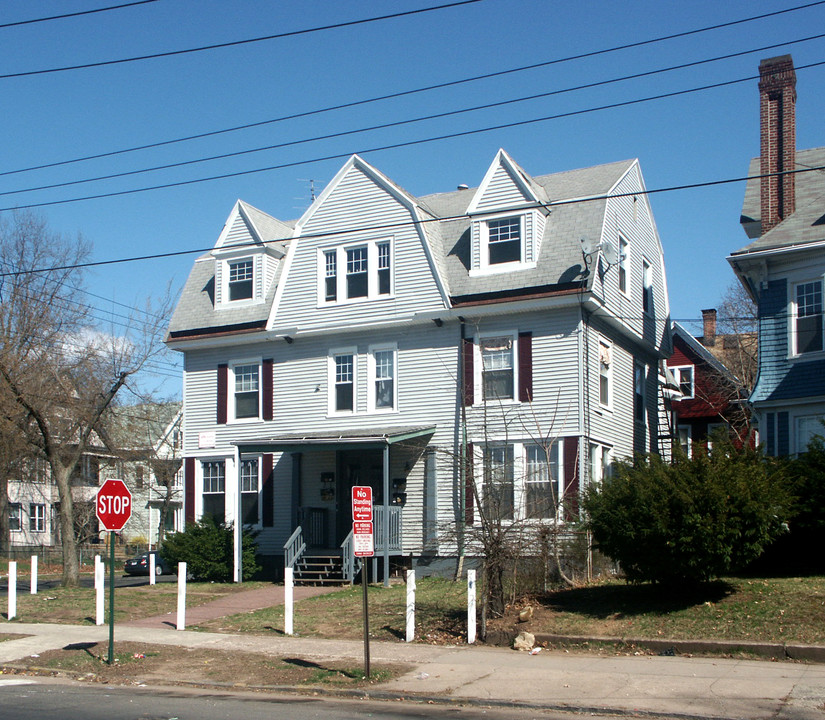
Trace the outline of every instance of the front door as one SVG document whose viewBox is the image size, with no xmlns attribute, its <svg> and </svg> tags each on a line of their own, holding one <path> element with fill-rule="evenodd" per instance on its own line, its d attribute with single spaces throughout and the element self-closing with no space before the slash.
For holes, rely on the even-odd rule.
<svg viewBox="0 0 825 720">
<path fill-rule="evenodd" d="M 339 480 L 336 496 L 336 544 L 341 544 L 352 529 L 351 496 L 351 487 L 356 486 L 370 486 L 373 491 L 373 506 L 383 504 L 383 451 L 379 449 L 370 450 L 342 451 L 337 452 L 337 476 Z"/>
</svg>

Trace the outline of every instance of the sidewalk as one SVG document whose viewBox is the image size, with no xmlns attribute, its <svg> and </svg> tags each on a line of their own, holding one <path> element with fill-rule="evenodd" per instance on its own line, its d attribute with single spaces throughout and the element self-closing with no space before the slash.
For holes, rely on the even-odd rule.
<svg viewBox="0 0 825 720">
<path fill-rule="evenodd" d="M 743 720 L 823 720 L 825 716 L 825 665 L 747 660 L 652 656 L 608 656 L 560 651 L 543 651 L 534 656 L 508 649 L 480 646 L 442 646 L 372 641 L 371 660 L 375 663 L 408 663 L 412 670 L 390 683 L 368 689 L 371 698 L 403 698 L 472 704 L 498 705 L 599 712 L 655 714 L 673 717 Z M 255 652 L 317 660 L 363 660 L 362 641 L 291 637 L 275 634 L 269 636 L 175 631 L 173 615 L 115 627 L 115 640 L 198 648 L 211 648 L 241 652 Z M 10 663 L 25 657 L 78 642 L 107 642 L 109 627 L 14 623 L 0 624 L 0 632 L 31 635 L 0 643 L 0 663 Z M 263 602 L 270 604 L 281 588 L 274 587 L 235 594 L 229 611 L 235 613 Z M 219 617 L 219 602 L 203 606 L 203 617 Z M 187 609 L 187 618 L 194 618 L 197 608 Z"/>
</svg>

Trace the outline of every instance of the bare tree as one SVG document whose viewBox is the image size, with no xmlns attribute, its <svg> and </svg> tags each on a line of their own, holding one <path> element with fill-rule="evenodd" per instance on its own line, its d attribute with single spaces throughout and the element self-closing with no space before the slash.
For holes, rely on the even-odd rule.
<svg viewBox="0 0 825 720">
<path fill-rule="evenodd" d="M 82 296 L 82 266 L 90 251 L 83 239 L 69 240 L 49 231 L 44 221 L 30 214 L 16 214 L 0 223 L 0 403 L 20 409 L 18 427 L 47 461 L 60 499 L 59 525 L 64 564 L 63 585 L 77 585 L 79 572 L 74 501 L 71 479 L 103 415 L 126 384 L 158 350 L 167 304 L 159 310 L 144 314 L 139 322 L 134 317 L 117 337 L 95 330 L 90 308 L 77 298 Z"/>
</svg>

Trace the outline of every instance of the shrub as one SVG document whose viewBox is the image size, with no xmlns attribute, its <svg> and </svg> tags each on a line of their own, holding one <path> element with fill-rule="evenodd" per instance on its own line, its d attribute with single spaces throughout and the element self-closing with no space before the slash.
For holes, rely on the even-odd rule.
<svg viewBox="0 0 825 720">
<path fill-rule="evenodd" d="M 163 558 L 174 566 L 179 562 L 187 562 L 187 573 L 197 580 L 207 581 L 228 582 L 233 579 L 234 561 L 234 532 L 231 524 L 219 523 L 211 516 L 207 516 L 196 523 L 189 524 L 184 531 L 167 536 L 160 551 Z M 242 538 L 242 574 L 244 581 L 249 579 L 261 569 L 256 560 L 254 534 L 244 531 Z"/>
<path fill-rule="evenodd" d="M 764 457 L 758 450 L 737 449 L 721 437 L 715 440 L 710 455 L 698 447 L 692 459 L 680 454 L 673 465 L 664 464 L 657 455 L 636 458 L 634 463 L 618 463 L 613 477 L 605 479 L 601 487 L 593 487 L 585 494 L 584 503 L 596 546 L 604 553 L 618 562 L 629 580 L 676 584 L 701 582 L 722 576 L 743 567 L 761 554 L 764 548 L 783 532 L 788 503 L 782 480 L 781 466 Z"/>
</svg>

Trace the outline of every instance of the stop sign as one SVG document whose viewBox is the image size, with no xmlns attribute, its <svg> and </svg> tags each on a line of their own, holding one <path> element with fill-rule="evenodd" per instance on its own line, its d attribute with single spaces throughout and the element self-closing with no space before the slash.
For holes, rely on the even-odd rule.
<svg viewBox="0 0 825 720">
<path fill-rule="evenodd" d="M 130 492 L 123 480 L 117 479 L 107 479 L 98 490 L 95 504 L 97 517 L 104 530 L 113 531 L 120 531 L 131 517 L 132 509 L 132 497 Z"/>
</svg>

